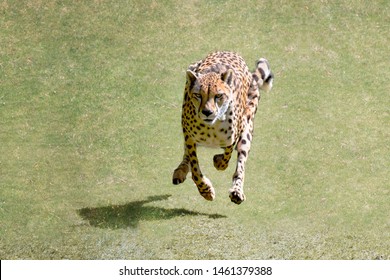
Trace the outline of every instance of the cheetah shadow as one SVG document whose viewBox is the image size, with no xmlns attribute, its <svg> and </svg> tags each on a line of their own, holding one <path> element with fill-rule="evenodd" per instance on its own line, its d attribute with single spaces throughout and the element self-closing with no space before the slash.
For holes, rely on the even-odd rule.
<svg viewBox="0 0 390 280">
<path fill-rule="evenodd" d="M 78 210 L 78 214 L 92 226 L 102 228 L 120 229 L 127 228 L 136 228 L 140 221 L 167 220 L 177 217 L 188 216 L 205 216 L 211 219 L 227 218 L 226 216 L 217 214 L 209 214 L 196 211 L 192 211 L 181 208 L 168 209 L 154 206 L 145 206 L 145 204 L 158 201 L 166 200 L 172 195 L 162 195 L 158 196 L 151 196 L 144 200 L 131 202 L 121 205 L 112 205 L 93 208 L 94 207 L 83 208 Z"/>
</svg>

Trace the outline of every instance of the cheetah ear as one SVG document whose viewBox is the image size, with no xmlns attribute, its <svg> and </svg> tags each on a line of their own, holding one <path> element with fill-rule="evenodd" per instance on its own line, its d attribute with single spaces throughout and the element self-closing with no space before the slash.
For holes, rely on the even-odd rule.
<svg viewBox="0 0 390 280">
<path fill-rule="evenodd" d="M 230 86 L 232 86 L 233 83 L 233 79 L 234 73 L 232 69 L 228 69 L 227 71 L 221 74 L 221 79 Z"/>
<path fill-rule="evenodd" d="M 187 81 L 191 84 L 193 84 L 198 78 L 196 73 L 191 70 L 187 70 L 186 74 L 187 76 Z"/>
</svg>

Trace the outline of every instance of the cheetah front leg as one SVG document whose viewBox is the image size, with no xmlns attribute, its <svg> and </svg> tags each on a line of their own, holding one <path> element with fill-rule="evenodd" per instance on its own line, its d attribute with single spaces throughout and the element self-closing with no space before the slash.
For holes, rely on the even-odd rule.
<svg viewBox="0 0 390 280">
<path fill-rule="evenodd" d="M 173 176 L 173 184 L 180 184 L 185 180 L 190 167 L 191 167 L 192 178 L 197 187 L 200 194 L 207 200 L 213 200 L 215 197 L 215 192 L 211 182 L 207 177 L 203 175 L 200 169 L 196 151 L 196 143 L 189 139 L 185 143 L 185 152 L 183 158 L 183 160 L 179 166 L 175 170 Z"/>
<path fill-rule="evenodd" d="M 210 201 L 214 200 L 215 196 L 215 192 L 211 182 L 207 177 L 203 175 L 200 169 L 197 155 L 196 150 L 196 143 L 188 141 L 186 143 L 186 147 L 188 148 L 191 168 L 192 178 L 197 187 L 199 192 L 206 200 L 210 200 Z"/>
<path fill-rule="evenodd" d="M 189 171 L 190 166 L 189 159 L 188 149 L 186 148 L 185 147 L 184 157 L 183 155 L 183 160 L 175 170 L 174 170 L 172 182 L 176 185 L 180 184 L 184 182 Z"/>
<path fill-rule="evenodd" d="M 237 144 L 237 155 L 238 153 L 236 170 L 233 176 L 233 182 L 232 187 L 229 191 L 229 196 L 232 202 L 238 204 L 242 203 L 245 199 L 245 195 L 243 189 L 245 173 L 245 164 L 247 160 L 251 146 L 252 134 L 253 128 L 252 130 L 253 124 L 251 120 L 242 134 L 238 143 Z"/>
</svg>

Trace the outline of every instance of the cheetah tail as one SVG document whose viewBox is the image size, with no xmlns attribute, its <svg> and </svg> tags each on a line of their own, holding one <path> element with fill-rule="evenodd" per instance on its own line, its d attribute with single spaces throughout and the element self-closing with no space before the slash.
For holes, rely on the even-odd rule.
<svg viewBox="0 0 390 280">
<path fill-rule="evenodd" d="M 274 76 L 272 72 L 271 71 L 270 66 L 268 60 L 264 58 L 260 58 L 257 62 L 256 64 L 256 68 L 253 74 L 254 79 L 256 80 L 258 84 L 260 89 L 265 91 L 268 92 L 272 89 Z"/>
</svg>

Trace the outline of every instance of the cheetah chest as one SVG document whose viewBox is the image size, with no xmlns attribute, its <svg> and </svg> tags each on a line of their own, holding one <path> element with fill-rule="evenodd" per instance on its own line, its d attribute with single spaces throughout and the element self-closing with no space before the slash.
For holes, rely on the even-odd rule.
<svg viewBox="0 0 390 280">
<path fill-rule="evenodd" d="M 203 121 L 203 120 L 192 114 L 188 115 L 184 114 L 182 123 L 185 134 L 192 138 L 194 142 L 204 146 L 213 147 L 226 147 L 231 145 L 235 143 L 238 134 L 239 134 L 236 114 L 232 108 L 229 108 L 226 114 L 228 116 L 223 120 L 218 120 L 212 125 L 211 123 Z M 188 112 L 193 110 L 184 110 Z"/>
</svg>

